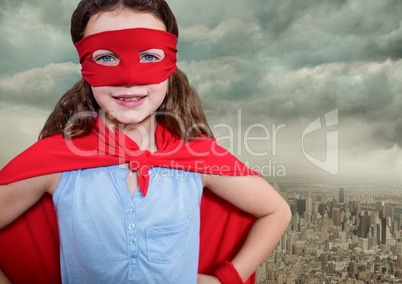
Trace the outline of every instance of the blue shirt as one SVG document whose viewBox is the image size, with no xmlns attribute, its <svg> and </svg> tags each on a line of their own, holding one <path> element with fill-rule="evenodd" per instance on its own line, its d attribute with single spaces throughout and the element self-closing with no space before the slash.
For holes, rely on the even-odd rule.
<svg viewBox="0 0 402 284">
<path fill-rule="evenodd" d="M 116 166 L 86 169 L 64 172 L 53 196 L 58 221 L 60 238 L 62 282 L 67 283 L 94 283 L 98 284 L 139 283 L 197 283 L 197 274 L 199 250 L 199 209 L 202 192 L 201 174 L 159 167 L 150 170 L 150 181 L 148 194 L 144 197 L 139 189 L 131 197 L 126 182 L 126 178 L 130 171 Z"/>
</svg>

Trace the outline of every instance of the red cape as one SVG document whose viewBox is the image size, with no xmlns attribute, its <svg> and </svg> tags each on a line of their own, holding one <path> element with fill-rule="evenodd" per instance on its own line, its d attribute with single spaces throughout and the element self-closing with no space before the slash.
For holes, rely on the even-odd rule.
<svg viewBox="0 0 402 284">
<path fill-rule="evenodd" d="M 203 137 L 187 142 L 171 134 L 166 128 L 158 124 L 155 135 L 158 151 L 152 153 L 140 150 L 137 144 L 119 131 L 111 131 L 98 121 L 94 129 L 89 135 L 68 140 L 61 135 L 52 136 L 40 140 L 15 158 L 0 171 L 0 185 L 41 175 L 71 170 L 129 163 L 131 169 L 138 172 L 140 190 L 146 195 L 149 180 L 148 169 L 157 166 L 174 168 L 203 173 L 234 176 L 245 175 L 259 175 L 248 168 L 229 152 L 217 145 L 215 139 Z M 15 221 L 0 231 L 0 267 L 14 284 L 25 283 L 61 283 L 59 259 L 59 246 L 57 222 L 50 195 L 45 195 L 39 202 Z M 225 260 L 231 260 L 241 247 L 254 221 L 254 217 L 241 211 L 208 190 L 204 190 L 201 205 L 201 223 L 199 273 L 210 274 Z M 255 273 L 246 283 L 255 283 Z"/>
</svg>

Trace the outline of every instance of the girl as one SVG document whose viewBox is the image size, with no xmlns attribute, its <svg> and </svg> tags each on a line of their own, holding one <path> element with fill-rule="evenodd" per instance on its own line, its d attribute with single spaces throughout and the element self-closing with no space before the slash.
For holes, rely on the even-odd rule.
<svg viewBox="0 0 402 284">
<path fill-rule="evenodd" d="M 244 283 L 273 248 L 286 228 L 290 218 L 289 206 L 271 186 L 228 153 L 216 145 L 202 110 L 198 95 L 191 87 L 186 77 L 176 66 L 176 44 L 178 33 L 176 21 L 166 2 L 158 0 L 82 0 L 72 16 L 71 33 L 80 58 L 83 79 L 63 96 L 43 128 L 39 141 L 2 170 L 0 174 L 0 227 L 5 227 L 47 194 L 52 195 L 57 218 L 60 247 L 61 280 L 66 283 Z M 231 231 L 240 230 L 240 238 L 226 236 L 217 242 L 212 230 L 221 231 L 220 216 L 207 215 L 219 211 L 214 205 L 236 213 L 223 199 L 255 217 L 251 218 L 240 212 L 234 214 L 239 226 Z M 204 257 L 203 251 L 208 249 L 207 242 L 218 243 L 215 247 L 224 250 L 228 243 L 234 242 L 234 249 L 240 241 L 241 247 L 229 254 L 208 252 L 210 258 Z M 15 277 L 9 264 L 0 261 L 1 267 L 10 278 Z M 199 224 L 205 218 L 216 218 L 207 225 Z M 9 225 L 2 234 L 7 236 Z M 224 225 L 230 227 L 229 218 Z M 8 236 L 0 244 L 12 238 Z M 29 221 L 29 226 L 38 224 Z M 29 282 L 36 282 L 30 277 Z"/>
</svg>

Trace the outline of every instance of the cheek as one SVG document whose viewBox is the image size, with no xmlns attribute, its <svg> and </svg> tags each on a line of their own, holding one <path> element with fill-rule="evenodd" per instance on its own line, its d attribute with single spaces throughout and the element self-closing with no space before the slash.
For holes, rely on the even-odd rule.
<svg viewBox="0 0 402 284">
<path fill-rule="evenodd" d="M 103 87 L 93 87 L 91 86 L 92 93 L 94 98 L 99 105 L 101 106 L 103 105 L 102 102 L 103 101 L 105 96 L 108 92 L 107 88 Z"/>
<path fill-rule="evenodd" d="M 150 89 L 150 93 L 157 95 L 158 99 L 164 100 L 163 99 L 165 98 L 167 91 L 168 85 L 167 80 L 159 84 L 153 85 L 151 85 Z"/>
</svg>

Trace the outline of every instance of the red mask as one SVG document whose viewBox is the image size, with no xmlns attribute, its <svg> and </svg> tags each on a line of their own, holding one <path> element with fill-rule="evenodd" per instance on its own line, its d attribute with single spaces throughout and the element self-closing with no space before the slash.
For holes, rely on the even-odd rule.
<svg viewBox="0 0 402 284">
<path fill-rule="evenodd" d="M 85 37 L 80 41 L 75 44 L 80 60 L 82 77 L 92 86 L 124 86 L 141 85 L 158 84 L 166 80 L 176 69 L 176 47 L 177 37 L 170 33 L 164 31 L 144 28 L 127 29 L 107 31 L 94 34 Z M 119 58 L 118 64 L 114 66 L 108 66 L 100 64 L 94 61 L 92 56 L 95 51 L 100 49 L 109 50 L 115 53 Z M 162 60 L 155 62 L 140 62 L 140 58 L 139 53 L 149 49 L 160 49 L 164 51 L 165 56 Z"/>
</svg>

